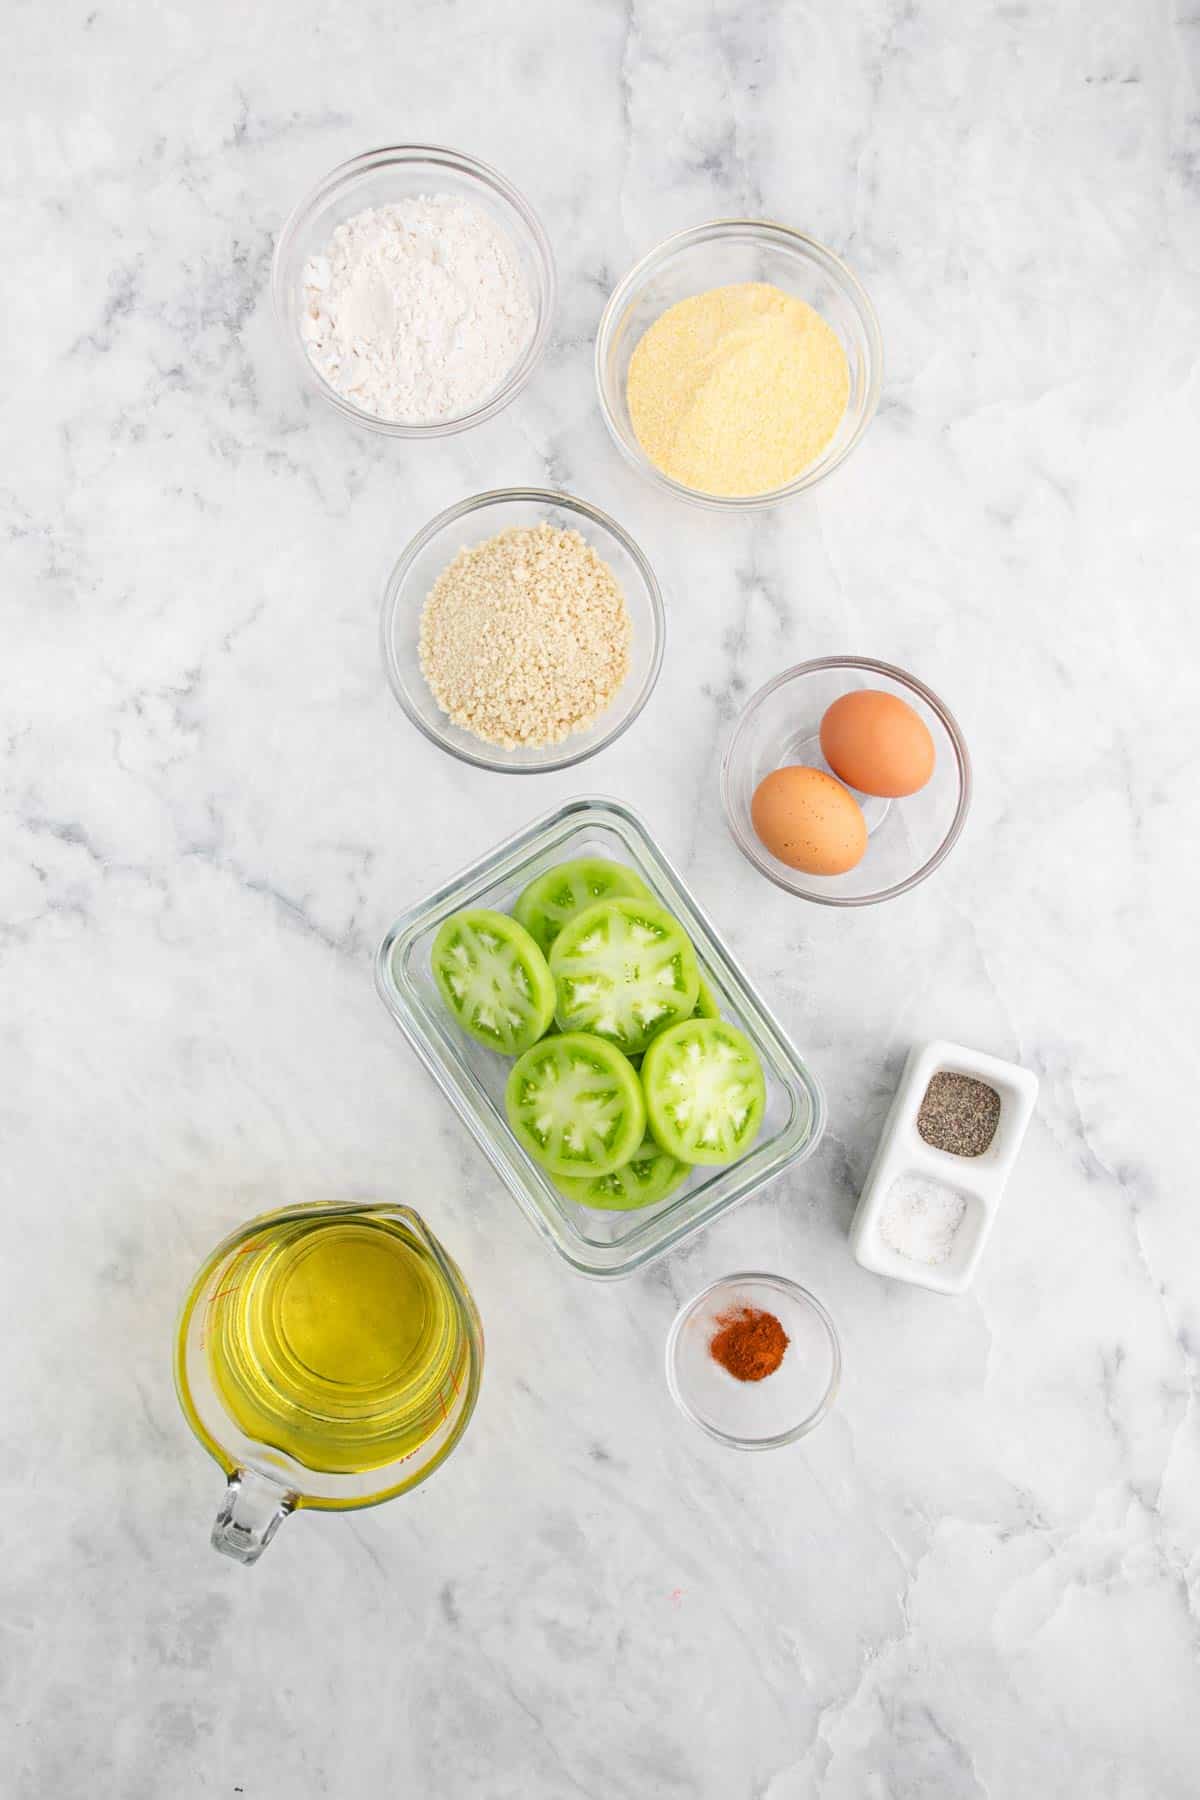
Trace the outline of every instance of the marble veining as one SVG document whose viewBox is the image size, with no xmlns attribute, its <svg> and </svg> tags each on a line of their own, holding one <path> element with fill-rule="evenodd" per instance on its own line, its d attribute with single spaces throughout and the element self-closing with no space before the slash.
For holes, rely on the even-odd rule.
<svg viewBox="0 0 1200 1800">
<path fill-rule="evenodd" d="M 1187 8 L 1097 0 L 1089 8 L 887 0 L 749 7 L 731 0 L 160 7 L 16 2 L 0 80 L 4 234 L 0 507 L 5 636 L 0 665 L 0 984 L 4 1557 L 0 1610 L 4 1792 L 15 1798 L 408 1794 L 445 1800 L 1007 1800 L 1189 1800 L 1199 1789 L 1200 1288 L 1193 1156 L 1197 939 L 1194 745 L 1200 34 Z M 832 1121 L 818 1157 L 627 1285 L 584 1283 L 540 1247 L 386 1017 L 371 987 L 372 952 L 394 914 L 508 832 L 576 792 L 613 793 L 642 811 L 826 1085 Z M 256 1209 L 351 1193 L 412 1199 L 462 1261 L 488 1326 L 481 1409 L 453 1462 L 403 1503 L 341 1519 L 296 1518 L 251 1574 L 206 1547 L 222 1479 L 185 1430 L 170 1384 L 172 1320 L 188 1276 L 215 1239 Z M 785 511 L 733 521 L 672 504 L 641 483 L 608 442 L 594 399 L 590 343 L 612 283 L 668 231 L 743 210 L 790 220 L 845 253 L 879 308 L 888 364 L 879 417 L 842 473 Z M 266 280 L 276 231 L 300 194 L 330 166 L 376 143 L 425 140 L 458 146 L 500 166 L 543 216 L 558 258 L 561 298 L 547 359 L 516 404 L 483 427 L 430 448 L 358 433 L 301 388 L 276 336 Z M 389 562 L 431 513 L 484 486 L 562 484 L 614 513 L 647 550 L 667 593 L 671 642 L 658 693 L 634 730 L 580 772 L 514 781 L 454 765 L 406 726 L 380 671 L 376 608 Z M 884 656 L 927 678 L 963 723 L 978 775 L 969 829 L 942 872 L 902 901 L 842 917 L 788 900 L 741 862 L 721 822 L 716 774 L 732 719 L 752 689 L 790 661 L 841 650 Z M 851 1261 L 845 1231 L 907 1048 L 937 1034 L 1035 1069 L 1042 1097 L 977 1282 L 956 1302 L 873 1279 Z M 796 1275 L 824 1298 L 845 1337 L 846 1381 L 834 1416 L 802 1447 L 758 1458 L 721 1451 L 675 1415 L 660 1368 L 676 1305 L 717 1274 L 756 1265 Z"/>
</svg>

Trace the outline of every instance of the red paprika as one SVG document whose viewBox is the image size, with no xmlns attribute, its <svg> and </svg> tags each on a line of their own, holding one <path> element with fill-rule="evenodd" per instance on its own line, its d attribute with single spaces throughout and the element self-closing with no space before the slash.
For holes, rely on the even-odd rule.
<svg viewBox="0 0 1200 1800">
<path fill-rule="evenodd" d="M 711 1340 L 709 1347 L 711 1356 L 734 1377 L 743 1381 L 759 1381 L 772 1374 L 779 1366 L 790 1341 L 781 1323 L 773 1313 L 744 1306 L 718 1316 L 716 1323 L 719 1328 Z"/>
</svg>

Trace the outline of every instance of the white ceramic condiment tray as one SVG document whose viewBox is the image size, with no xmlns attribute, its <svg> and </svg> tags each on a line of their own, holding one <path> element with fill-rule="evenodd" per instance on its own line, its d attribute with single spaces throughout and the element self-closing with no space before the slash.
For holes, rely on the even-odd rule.
<svg viewBox="0 0 1200 1800">
<path fill-rule="evenodd" d="M 911 1050 L 862 1192 L 850 1232 L 850 1243 L 857 1261 L 870 1271 L 948 1294 L 963 1293 L 972 1280 L 1033 1110 L 1039 1086 L 1036 1076 L 1019 1066 L 946 1041 L 936 1040 Z M 917 1128 L 917 1115 L 931 1078 L 941 1071 L 972 1077 L 990 1085 L 1000 1095 L 1000 1112 L 993 1140 L 981 1155 L 970 1157 L 939 1150 L 924 1140 Z M 967 1205 L 944 1262 L 929 1263 L 905 1256 L 886 1243 L 881 1228 L 893 1182 L 905 1177 L 934 1182 L 963 1195 Z"/>
</svg>

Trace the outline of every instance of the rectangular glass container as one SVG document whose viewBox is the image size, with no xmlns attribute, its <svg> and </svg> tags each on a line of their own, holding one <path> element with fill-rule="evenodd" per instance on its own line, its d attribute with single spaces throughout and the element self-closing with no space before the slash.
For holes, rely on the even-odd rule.
<svg viewBox="0 0 1200 1800">
<path fill-rule="evenodd" d="M 577 1271 L 599 1279 L 627 1275 L 674 1246 L 780 1173 L 813 1153 L 824 1125 L 824 1103 L 819 1085 L 721 943 L 719 936 L 636 815 L 619 802 L 600 798 L 576 799 L 522 830 L 400 917 L 384 938 L 375 964 L 378 990 L 391 1015 L 460 1114 L 533 1227 Z M 431 942 L 446 917 L 463 908 L 481 906 L 508 912 L 522 889 L 543 871 L 563 862 L 588 855 L 631 865 L 689 934 L 722 1014 L 746 1032 L 763 1063 L 768 1101 L 761 1133 L 750 1152 L 731 1166 L 696 1168 L 683 1185 L 656 1206 L 631 1211 L 592 1210 L 567 1199 L 516 1142 L 506 1122 L 503 1095 L 511 1063 L 462 1033 L 440 998 L 430 970 Z"/>
</svg>

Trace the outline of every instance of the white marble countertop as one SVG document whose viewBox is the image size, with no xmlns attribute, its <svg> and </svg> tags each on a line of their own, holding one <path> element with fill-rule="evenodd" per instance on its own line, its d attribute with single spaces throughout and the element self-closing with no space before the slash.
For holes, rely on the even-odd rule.
<svg viewBox="0 0 1200 1800">
<path fill-rule="evenodd" d="M 523 0 L 524 4 L 115 6 L 18 4 L 0 81 L 4 170 L 0 962 L 4 1568 L 0 1584 L 0 1734 L 14 1798 L 411 1795 L 440 1800 L 779 1800 L 1010 1796 L 1183 1800 L 1200 1788 L 1198 1268 L 1194 1170 L 1196 339 L 1200 170 L 1195 21 L 1125 0 L 1046 8 Z M 832 1126 L 814 1160 L 623 1286 L 584 1282 L 540 1245 L 382 1011 L 371 982 L 372 952 L 394 913 L 517 826 L 576 792 L 611 792 L 643 812 L 827 1086 Z M 359 1193 L 412 1200 L 461 1259 L 487 1322 L 488 1361 L 480 1410 L 455 1458 L 412 1497 L 370 1513 L 294 1519 L 251 1573 L 207 1548 L 222 1479 L 178 1414 L 169 1371 L 174 1313 L 193 1266 L 240 1219 L 282 1202 Z M 844 252 L 878 304 L 889 364 L 879 417 L 841 474 L 787 510 L 731 522 L 659 498 L 618 460 L 596 411 L 589 348 L 605 295 L 630 263 L 671 230 L 731 211 L 783 217 Z M 562 294 L 552 351 L 518 403 L 479 431 L 417 448 L 357 432 L 300 390 L 277 342 L 266 284 L 274 234 L 295 200 L 325 169 L 377 142 L 449 142 L 500 166 L 541 212 L 557 253 Z M 523 781 L 469 771 L 417 737 L 384 686 L 375 623 L 383 573 L 415 527 L 469 491 L 518 481 L 562 485 L 616 513 L 652 557 L 668 595 L 670 651 L 653 704 L 621 743 L 574 773 Z M 978 793 L 965 837 L 941 873 L 899 903 L 836 916 L 771 889 L 739 858 L 720 820 L 717 763 L 741 700 L 787 662 L 843 650 L 879 655 L 920 673 L 956 710 L 975 757 Z M 975 1287 L 956 1301 L 874 1279 L 851 1260 L 845 1231 L 907 1047 L 936 1033 L 1027 1064 L 1042 1080 L 1038 1111 Z M 847 1375 L 837 1412 L 807 1443 L 759 1458 L 722 1451 L 675 1414 L 660 1368 L 675 1307 L 709 1277 L 755 1263 L 797 1276 L 825 1299 L 843 1333 Z"/>
</svg>

